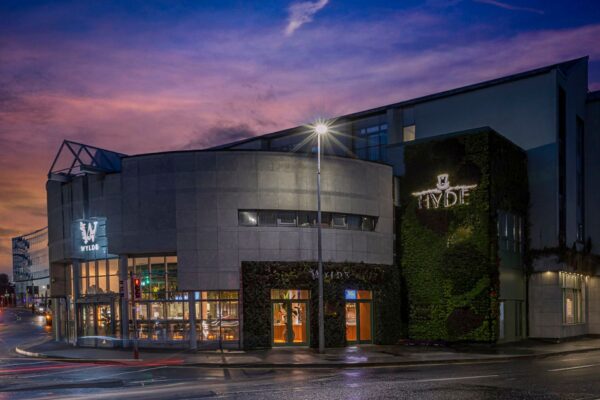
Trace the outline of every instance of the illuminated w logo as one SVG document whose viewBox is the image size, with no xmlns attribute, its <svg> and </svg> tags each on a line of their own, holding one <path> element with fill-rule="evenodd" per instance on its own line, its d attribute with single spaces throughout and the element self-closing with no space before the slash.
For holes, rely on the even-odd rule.
<svg viewBox="0 0 600 400">
<path fill-rule="evenodd" d="M 94 221 L 88 223 L 80 222 L 80 230 L 82 234 L 82 238 L 84 242 L 84 244 L 88 244 L 88 242 L 94 242 L 98 224 L 98 221 Z"/>
</svg>

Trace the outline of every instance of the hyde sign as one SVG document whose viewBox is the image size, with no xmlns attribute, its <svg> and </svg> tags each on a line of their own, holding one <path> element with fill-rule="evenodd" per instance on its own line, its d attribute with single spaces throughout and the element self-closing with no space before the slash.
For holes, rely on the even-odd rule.
<svg viewBox="0 0 600 400">
<path fill-rule="evenodd" d="M 418 209 L 428 209 L 449 208 L 458 205 L 468 204 L 468 199 L 470 190 L 476 188 L 477 184 L 467 185 L 462 185 L 450 186 L 449 174 L 441 174 L 437 176 L 437 184 L 435 188 L 413 193 L 411 194 L 418 198 Z"/>
</svg>

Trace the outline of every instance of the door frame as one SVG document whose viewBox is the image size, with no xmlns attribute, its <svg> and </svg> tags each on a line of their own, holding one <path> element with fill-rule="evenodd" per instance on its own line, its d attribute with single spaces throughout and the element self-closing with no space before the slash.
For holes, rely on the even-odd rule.
<svg viewBox="0 0 600 400">
<path fill-rule="evenodd" d="M 99 347 L 99 338 L 93 338 L 93 345 L 87 346 L 79 341 L 83 336 L 83 317 L 84 307 L 92 307 L 93 311 L 92 313 L 94 321 L 94 336 L 98 336 L 98 308 L 101 306 L 109 306 L 111 313 L 111 319 L 109 335 L 116 335 L 116 316 L 115 312 L 118 306 L 114 300 L 103 300 L 82 302 L 76 304 L 77 324 L 77 339 L 78 345 L 85 347 Z M 114 342 L 113 345 L 109 347 L 114 347 Z"/>
<path fill-rule="evenodd" d="M 270 341 L 272 347 L 303 347 L 310 346 L 310 309 L 309 305 L 310 301 L 307 299 L 302 300 L 296 299 L 275 299 L 271 300 L 270 315 L 270 326 L 271 324 L 270 333 Z M 292 311 L 291 309 L 292 303 L 304 303 L 306 312 L 305 323 L 305 329 L 306 341 L 302 343 L 295 343 L 291 340 L 291 335 L 293 331 Z M 273 320 L 274 307 L 276 303 L 283 303 L 285 307 L 287 316 L 286 327 L 286 343 L 275 343 L 274 340 L 274 318 Z"/>
<path fill-rule="evenodd" d="M 373 314 L 374 314 L 373 307 L 373 299 L 357 299 L 353 300 L 345 300 L 344 306 L 344 310 L 345 324 L 346 322 L 346 304 L 351 303 L 356 304 L 356 334 L 357 340 L 353 341 L 349 341 L 346 337 L 346 342 L 351 345 L 358 344 L 372 344 L 373 342 L 374 323 Z M 361 340 L 360 336 L 361 316 L 360 307 L 360 303 L 370 303 L 370 325 L 371 339 L 367 340 Z"/>
</svg>

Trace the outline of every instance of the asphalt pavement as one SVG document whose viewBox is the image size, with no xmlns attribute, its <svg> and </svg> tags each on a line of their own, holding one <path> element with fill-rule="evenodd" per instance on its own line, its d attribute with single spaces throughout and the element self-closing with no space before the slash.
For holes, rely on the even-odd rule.
<svg viewBox="0 0 600 400">
<path fill-rule="evenodd" d="M 470 361 L 460 364 L 439 363 L 422 365 L 405 365 L 392 367 L 295 369 L 291 368 L 212 368 L 144 361 L 134 365 L 91 363 L 76 363 L 23 357 L 15 353 L 14 348 L 24 341 L 43 340 L 49 333 L 42 319 L 20 310 L 3 309 L 0 313 L 0 399 L 193 399 L 216 398 L 251 399 L 456 399 L 600 399 L 600 351 L 552 356 L 536 359 Z"/>
</svg>

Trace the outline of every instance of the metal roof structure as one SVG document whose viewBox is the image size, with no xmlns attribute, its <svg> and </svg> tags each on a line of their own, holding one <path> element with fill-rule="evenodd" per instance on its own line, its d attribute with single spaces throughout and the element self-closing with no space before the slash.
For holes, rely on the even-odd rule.
<svg viewBox="0 0 600 400">
<path fill-rule="evenodd" d="M 64 140 L 52 164 L 48 173 L 48 179 L 56 181 L 67 182 L 73 177 L 88 174 L 93 174 L 119 172 L 121 171 L 121 159 L 127 155 L 115 152 L 88 145 L 67 140 Z"/>
</svg>

